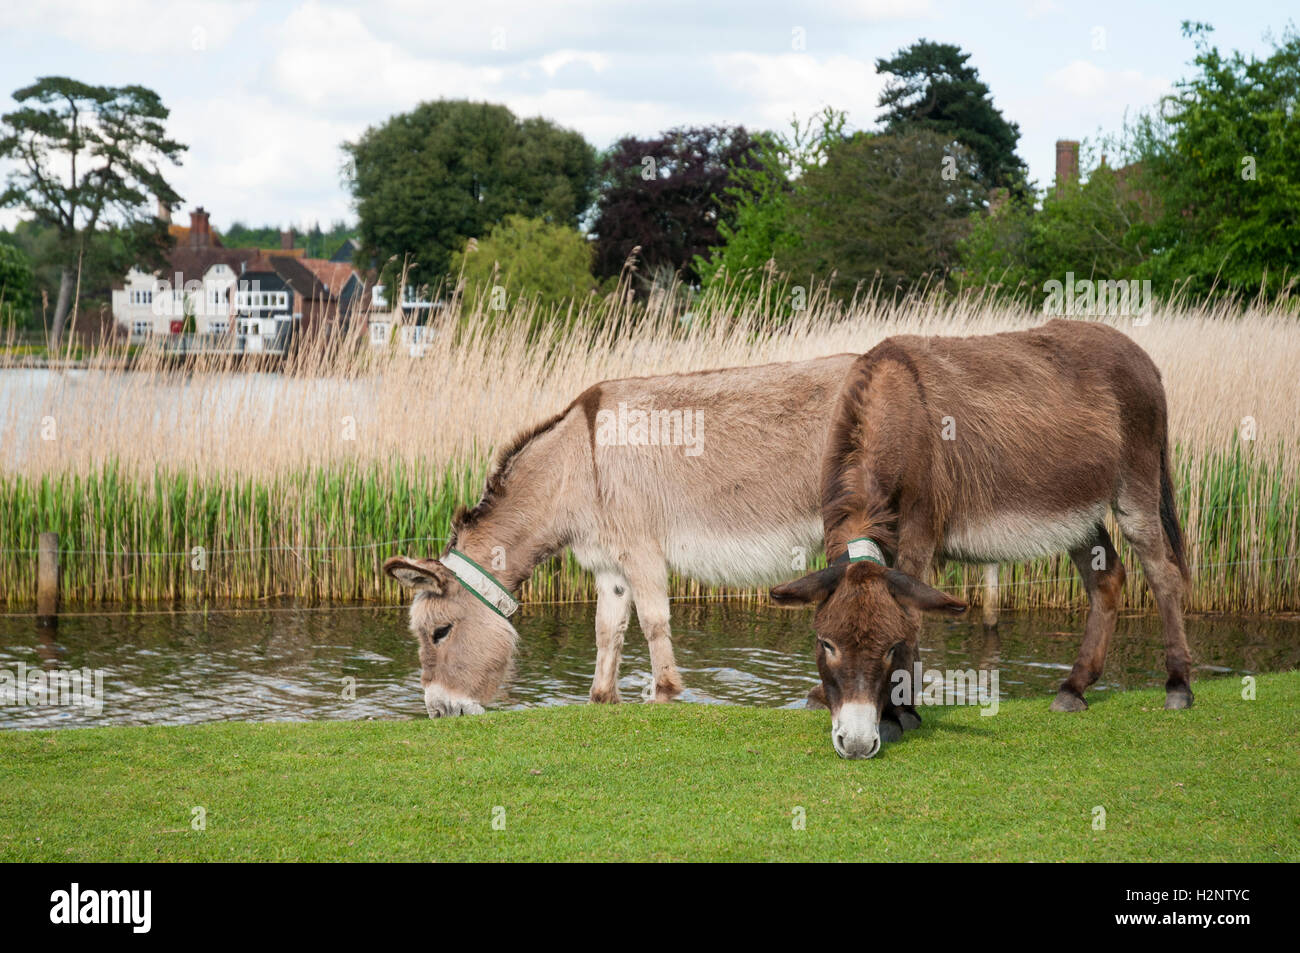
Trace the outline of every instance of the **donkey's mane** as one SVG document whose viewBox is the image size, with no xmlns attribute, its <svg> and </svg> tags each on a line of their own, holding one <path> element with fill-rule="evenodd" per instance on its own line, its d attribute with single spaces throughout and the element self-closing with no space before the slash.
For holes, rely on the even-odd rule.
<svg viewBox="0 0 1300 953">
<path fill-rule="evenodd" d="M 472 527 L 488 515 L 504 493 L 506 477 L 513 461 L 534 439 L 554 428 L 568 414 L 570 407 L 565 409 L 540 423 L 519 433 L 498 452 L 495 462 L 487 478 L 484 492 L 478 503 L 467 510 L 463 505 L 457 508 L 452 518 L 450 545 L 454 544 L 461 531 Z"/>
<path fill-rule="evenodd" d="M 883 498 L 869 491 L 863 447 L 860 442 L 862 416 L 865 412 L 873 373 L 882 362 L 889 361 L 902 366 L 912 377 L 923 402 L 925 393 L 917 369 L 910 355 L 894 341 L 886 340 L 859 359 L 852 370 L 837 409 L 822 469 L 823 522 L 828 546 L 836 530 L 851 520 L 862 524 L 855 531 L 869 535 L 891 556 L 897 553 L 899 513 L 896 500 Z"/>
</svg>

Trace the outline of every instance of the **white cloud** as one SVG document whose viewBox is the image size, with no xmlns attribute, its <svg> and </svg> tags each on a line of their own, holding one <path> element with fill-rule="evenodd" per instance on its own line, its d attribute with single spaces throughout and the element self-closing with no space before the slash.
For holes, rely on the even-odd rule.
<svg viewBox="0 0 1300 953">
<path fill-rule="evenodd" d="M 1046 76 L 1047 86 L 1077 99 L 1125 103 L 1130 102 L 1144 103 L 1153 102 L 1171 88 L 1167 78 L 1148 76 L 1135 69 L 1106 70 L 1086 60 L 1076 60 Z"/>
<path fill-rule="evenodd" d="M 358 14 L 310 0 L 294 10 L 279 29 L 280 43 L 268 70 L 273 86 L 298 102 L 311 107 L 384 109 L 375 120 L 424 100 L 446 97 L 486 97 L 500 83 L 503 74 L 499 68 L 469 66 L 454 62 L 414 56 L 396 44 L 375 38 Z"/>
<path fill-rule="evenodd" d="M 730 53 L 713 57 L 713 65 L 719 79 L 750 99 L 759 118 L 768 126 L 784 128 L 793 116 L 803 119 L 827 105 L 847 111 L 859 126 L 869 125 L 874 120 L 879 94 L 885 83 L 869 61 L 841 55 L 819 59 L 807 54 L 780 54 Z"/>
<path fill-rule="evenodd" d="M 563 68 L 574 63 L 583 63 L 598 74 L 609 68 L 610 58 L 603 54 L 598 53 L 565 49 L 540 57 L 538 63 L 545 74 L 552 79 Z"/>
<path fill-rule="evenodd" d="M 341 155 L 338 144 L 362 131 L 363 123 L 343 121 L 274 103 L 264 95 L 234 92 L 216 98 L 178 101 L 172 115 L 170 133 L 191 146 L 185 164 L 171 172 L 168 179 L 184 197 L 187 209 L 203 204 L 222 227 L 239 218 L 251 224 L 271 223 L 299 225 L 350 217 L 349 198 L 340 183 Z"/>
<path fill-rule="evenodd" d="M 1025 6 L 1025 14 L 1028 19 L 1037 19 L 1064 13 L 1064 6 L 1057 0 L 1029 0 Z"/>
<path fill-rule="evenodd" d="M 834 11 L 847 17 L 871 22 L 928 17 L 932 12 L 931 0 L 838 0 L 833 5 Z"/>
<path fill-rule="evenodd" d="M 239 26 L 255 12 L 256 4 L 251 0 L 159 0 L 43 0 L 35 3 L 6 3 L 0 6 L 0 30 L 51 32 L 85 49 L 138 54 L 174 54 L 179 67 L 190 54 L 224 47 Z"/>
</svg>

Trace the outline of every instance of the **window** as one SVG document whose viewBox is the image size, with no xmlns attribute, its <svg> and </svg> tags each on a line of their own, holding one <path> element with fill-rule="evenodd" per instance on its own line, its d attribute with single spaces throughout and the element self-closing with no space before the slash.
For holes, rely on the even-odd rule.
<svg viewBox="0 0 1300 953">
<path fill-rule="evenodd" d="M 152 329 L 151 322 L 147 320 L 137 320 L 132 322 L 131 330 L 133 335 L 142 336 L 151 334 Z"/>
<path fill-rule="evenodd" d="M 209 332 L 213 334 L 224 334 L 228 329 L 228 323 L 225 321 L 211 321 L 209 324 Z"/>
<path fill-rule="evenodd" d="M 382 322 L 375 322 L 370 324 L 370 337 L 372 345 L 381 346 L 386 343 L 389 335 L 389 325 Z"/>
</svg>

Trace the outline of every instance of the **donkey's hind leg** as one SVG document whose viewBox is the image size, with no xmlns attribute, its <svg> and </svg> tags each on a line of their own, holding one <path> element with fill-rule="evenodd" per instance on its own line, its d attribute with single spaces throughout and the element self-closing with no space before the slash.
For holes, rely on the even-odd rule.
<svg viewBox="0 0 1300 953">
<path fill-rule="evenodd" d="M 624 566 L 625 573 L 631 585 L 638 621 L 648 644 L 652 669 L 652 682 L 642 694 L 646 699 L 661 702 L 670 701 L 683 691 L 683 683 L 676 666 L 671 640 L 670 615 L 668 592 L 667 566 L 661 556 L 648 554 L 630 558 Z"/>
<path fill-rule="evenodd" d="M 594 703 L 618 703 L 620 699 L 618 688 L 618 675 L 625 633 L 630 619 L 631 599 L 627 580 L 617 573 L 601 572 L 596 575 L 597 599 L 595 629 L 597 649 L 596 668 L 589 699 Z"/>
<path fill-rule="evenodd" d="M 1116 515 L 1121 529 L 1140 560 L 1146 580 L 1153 594 L 1161 616 L 1166 655 L 1167 678 L 1165 709 L 1184 709 L 1192 706 L 1194 698 L 1190 685 L 1190 653 L 1185 634 L 1182 611 L 1185 579 L 1170 552 L 1161 522 L 1157 503 L 1152 499 L 1129 507 L 1117 508 Z"/>
<path fill-rule="evenodd" d="M 1099 522 L 1090 541 L 1071 551 L 1070 556 L 1082 577 L 1089 601 L 1083 641 L 1076 661 L 1051 706 L 1051 711 L 1066 712 L 1082 711 L 1088 707 L 1083 692 L 1100 677 L 1116 622 L 1118 605 L 1125 579 L 1125 573 L 1106 528 Z"/>
</svg>

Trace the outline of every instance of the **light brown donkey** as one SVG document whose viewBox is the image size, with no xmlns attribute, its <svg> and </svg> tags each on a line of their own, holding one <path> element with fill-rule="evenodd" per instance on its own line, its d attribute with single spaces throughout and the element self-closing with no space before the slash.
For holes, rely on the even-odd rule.
<svg viewBox="0 0 1300 953">
<path fill-rule="evenodd" d="M 1051 706 L 1056 711 L 1084 710 L 1083 693 L 1101 674 L 1125 574 L 1102 520 L 1109 507 L 1139 559 L 1162 616 L 1167 665 L 1166 708 L 1187 708 L 1193 701 L 1181 602 L 1187 571 L 1169 469 L 1166 401 L 1158 370 L 1144 351 L 1116 329 L 1091 322 L 1056 320 L 1034 330 L 966 338 L 900 336 L 885 340 L 855 362 L 834 409 L 822 479 L 822 509 L 829 567 L 772 590 L 776 601 L 791 603 L 816 602 L 817 659 L 825 702 L 832 712 L 832 745 L 844 757 L 872 757 L 882 745 L 882 714 L 896 705 L 904 728 L 916 723 L 896 689 L 908 680 L 916 654 L 921 610 L 961 612 L 966 606 L 920 581 L 936 559 L 975 562 L 1018 561 L 1068 551 L 1084 581 L 1090 603 L 1080 655 Z"/>
<path fill-rule="evenodd" d="M 411 607 L 411 627 L 419 642 L 426 706 L 431 716 L 476 713 L 495 695 L 510 669 L 517 635 L 508 618 L 516 606 L 513 594 L 540 561 L 566 548 L 595 575 L 597 660 L 590 698 L 597 702 L 619 701 L 618 672 L 623 641 L 633 604 L 649 646 L 653 675 L 646 697 L 667 701 L 683 690 L 670 641 L 668 571 L 712 584 L 767 585 L 786 577 L 821 549 L 819 473 L 831 407 L 857 355 L 847 354 L 801 362 L 602 382 L 588 389 L 566 409 L 522 435 L 500 452 L 480 503 L 453 519 L 452 543 L 440 559 L 391 558 L 384 566 L 391 577 L 417 592 Z"/>
</svg>

